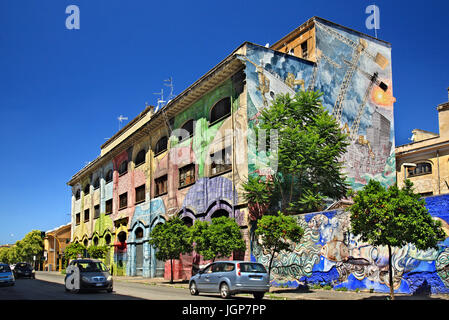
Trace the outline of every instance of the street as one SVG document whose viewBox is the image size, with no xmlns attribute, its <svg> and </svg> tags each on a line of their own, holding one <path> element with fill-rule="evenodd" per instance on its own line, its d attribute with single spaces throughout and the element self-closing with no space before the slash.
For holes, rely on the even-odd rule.
<svg viewBox="0 0 449 320">
<path fill-rule="evenodd" d="M 191 296 L 188 289 L 147 285 L 147 284 L 118 281 L 114 281 L 114 292 L 108 293 L 103 291 L 97 292 L 81 292 L 76 294 L 65 291 L 64 282 L 64 277 L 59 274 L 53 274 L 36 272 L 36 279 L 16 279 L 15 286 L 5 287 L 0 287 L 0 300 L 222 300 L 218 294 L 201 294 L 198 296 Z M 236 297 L 235 299 L 242 300 L 247 300 L 252 297 Z"/>
</svg>

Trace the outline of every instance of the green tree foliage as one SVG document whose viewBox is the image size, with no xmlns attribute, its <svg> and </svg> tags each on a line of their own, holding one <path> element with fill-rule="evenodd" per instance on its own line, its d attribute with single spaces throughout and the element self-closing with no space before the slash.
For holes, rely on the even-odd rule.
<svg viewBox="0 0 449 320">
<path fill-rule="evenodd" d="M 163 261 L 170 260 L 171 268 L 171 277 L 170 282 L 173 283 L 173 259 L 179 259 L 180 254 L 191 252 L 193 249 L 190 240 L 190 230 L 179 217 L 175 217 L 163 224 L 156 225 L 151 232 L 150 237 L 149 244 L 153 246 L 157 249 L 156 254 L 156 258 Z"/>
<path fill-rule="evenodd" d="M 86 247 L 82 244 L 73 242 L 66 246 L 65 251 L 64 249 L 65 257 L 68 261 L 69 260 L 77 259 L 79 255 L 83 256 L 86 249 Z"/>
<path fill-rule="evenodd" d="M 34 230 L 25 235 L 25 236 L 19 243 L 17 246 L 19 251 L 19 255 L 21 259 L 27 262 L 32 263 L 34 260 L 35 256 L 38 262 L 43 254 L 43 250 L 44 248 L 43 244 L 43 240 L 41 236 L 41 231 L 37 230 Z"/>
<path fill-rule="evenodd" d="M 212 259 L 214 262 L 216 257 L 229 257 L 235 251 L 244 251 L 246 247 L 245 243 L 240 232 L 240 228 L 234 219 L 223 216 L 224 217 L 213 218 L 210 223 L 206 221 L 201 221 L 197 220 L 193 226 L 191 232 L 191 242 L 194 243 L 194 247 L 196 252 L 203 256 L 204 259 L 208 260 Z"/>
<path fill-rule="evenodd" d="M 346 195 L 348 188 L 341 170 L 343 165 L 339 160 L 346 151 L 348 145 L 347 136 L 341 130 L 337 122 L 322 105 L 320 100 L 322 93 L 310 91 L 301 91 L 293 97 L 286 95 L 278 95 L 271 106 L 261 111 L 260 123 L 256 133 L 263 128 L 266 133 L 276 129 L 278 133 L 278 161 L 277 170 L 268 181 L 262 179 L 254 180 L 248 179 L 248 183 L 244 184 L 244 194 L 250 205 L 254 202 L 260 204 L 262 200 L 273 211 L 279 210 L 287 214 L 310 212 L 322 209 L 325 198 L 340 199 Z M 270 185 L 257 187 L 257 183 L 263 185 L 271 181 Z M 267 190 L 268 199 L 262 194 L 263 190 Z M 269 141 L 274 145 L 275 141 Z"/>
<path fill-rule="evenodd" d="M 444 240 L 447 237 L 441 227 L 441 222 L 433 219 L 425 206 L 425 201 L 421 199 L 419 194 L 415 194 L 412 188 L 413 184 L 407 179 L 404 189 L 400 189 L 396 186 L 392 186 L 386 190 L 378 181 L 370 180 L 368 184 L 353 197 L 354 203 L 350 208 L 352 234 L 360 236 L 361 240 L 369 243 L 375 246 L 387 246 L 389 251 L 389 282 L 391 299 L 394 299 L 393 271 L 392 266 L 392 255 L 391 248 L 404 246 L 409 243 L 415 245 L 418 249 L 425 250 L 432 248 L 438 249 L 437 243 Z"/>
<path fill-rule="evenodd" d="M 106 245 L 102 246 L 91 245 L 93 246 L 88 247 L 87 250 L 88 253 L 91 258 L 96 259 L 104 259 L 109 252 L 110 248 Z"/>
<path fill-rule="evenodd" d="M 296 243 L 300 241 L 304 233 L 304 231 L 297 223 L 293 217 L 283 215 L 280 211 L 277 215 L 265 215 L 257 221 L 257 226 L 255 233 L 259 244 L 262 246 L 263 250 L 271 256 L 268 268 L 269 275 L 270 274 L 274 257 L 282 250 L 292 252 L 293 248 L 292 243 Z"/>
</svg>

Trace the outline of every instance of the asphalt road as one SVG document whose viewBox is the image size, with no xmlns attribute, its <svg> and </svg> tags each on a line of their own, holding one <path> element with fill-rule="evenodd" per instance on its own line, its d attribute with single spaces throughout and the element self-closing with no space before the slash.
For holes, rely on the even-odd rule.
<svg viewBox="0 0 449 320">
<path fill-rule="evenodd" d="M 65 291 L 64 282 L 64 277 L 56 274 L 43 274 L 38 272 L 35 279 L 16 279 L 15 286 L 5 287 L 0 287 L 0 300 L 221 300 L 220 296 L 211 294 L 195 296 L 190 295 L 188 289 L 180 288 L 167 287 L 120 281 L 114 281 L 114 292 L 108 293 L 103 291 L 97 292 L 83 292 L 75 294 Z M 250 299 L 245 297 L 236 297 L 237 300 L 245 300 Z"/>
</svg>

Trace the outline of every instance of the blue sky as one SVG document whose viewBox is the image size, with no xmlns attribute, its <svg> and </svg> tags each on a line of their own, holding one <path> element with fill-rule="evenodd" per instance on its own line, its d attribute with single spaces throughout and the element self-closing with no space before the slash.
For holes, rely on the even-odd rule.
<svg viewBox="0 0 449 320">
<path fill-rule="evenodd" d="M 374 36 L 374 30 L 367 30 L 365 8 L 374 2 L 380 9 L 380 28 L 378 38 L 392 43 L 393 91 L 396 98 L 395 111 L 396 145 L 408 143 L 414 128 L 438 132 L 437 105 L 448 100 L 449 73 L 448 58 L 449 49 L 448 0 L 428 0 L 425 5 L 420 1 L 368 1 L 360 0 L 338 1 L 244 1 L 154 1 L 74 0 L 68 1 L 0 0 L 0 128 L 2 151 L 0 161 L 0 244 L 13 243 L 33 229 L 48 230 L 70 221 L 70 190 L 66 183 L 71 176 L 99 154 L 101 144 L 118 130 L 118 115 L 124 115 L 131 119 L 144 109 L 145 103 L 156 104 L 157 97 L 153 94 L 163 88 L 164 79 L 173 77 L 175 95 L 181 92 L 246 40 L 259 44 L 273 43 L 311 17 L 318 16 Z M 69 30 L 65 28 L 66 7 L 73 4 L 80 8 L 80 30 Z"/>
</svg>

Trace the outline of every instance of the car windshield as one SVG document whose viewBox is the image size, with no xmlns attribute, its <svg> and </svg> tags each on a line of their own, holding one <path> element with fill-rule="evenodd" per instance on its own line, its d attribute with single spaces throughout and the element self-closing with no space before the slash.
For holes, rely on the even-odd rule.
<svg viewBox="0 0 449 320">
<path fill-rule="evenodd" d="M 20 263 L 16 265 L 15 268 L 22 269 L 31 269 L 31 266 L 28 264 L 24 263 Z"/>
<path fill-rule="evenodd" d="M 81 272 L 93 272 L 108 271 L 107 267 L 101 262 L 80 262 L 79 261 L 78 266 Z"/>
<path fill-rule="evenodd" d="M 241 272 L 261 273 L 267 273 L 266 269 L 265 268 L 262 264 L 256 263 L 242 263 L 240 264 Z"/>
<path fill-rule="evenodd" d="M 7 265 L 0 265 L 0 273 L 10 272 L 11 270 L 9 266 Z"/>
</svg>

